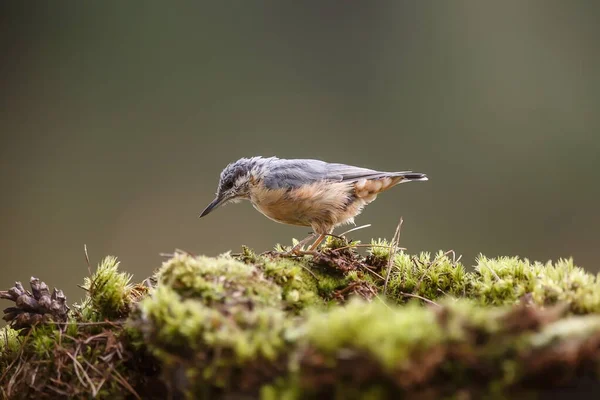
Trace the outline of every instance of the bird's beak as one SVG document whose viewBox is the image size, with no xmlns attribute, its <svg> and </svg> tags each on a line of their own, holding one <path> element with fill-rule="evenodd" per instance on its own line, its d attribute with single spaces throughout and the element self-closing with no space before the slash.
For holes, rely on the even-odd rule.
<svg viewBox="0 0 600 400">
<path fill-rule="evenodd" d="M 203 217 L 210 213 L 213 210 L 219 206 L 227 200 L 227 198 L 225 197 L 220 197 L 218 196 L 203 210 L 199 217 Z"/>
</svg>

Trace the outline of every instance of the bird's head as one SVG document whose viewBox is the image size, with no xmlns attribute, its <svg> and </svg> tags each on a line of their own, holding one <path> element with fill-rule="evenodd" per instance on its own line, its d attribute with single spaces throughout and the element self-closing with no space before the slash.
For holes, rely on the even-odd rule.
<svg viewBox="0 0 600 400">
<path fill-rule="evenodd" d="M 250 193 L 251 185 L 255 183 L 260 173 L 260 161 L 265 160 L 260 157 L 254 157 L 252 158 L 243 158 L 227 165 L 221 173 L 217 189 L 216 198 L 201 212 L 200 218 L 205 216 L 218 207 L 229 202 L 236 202 L 243 199 L 248 199 Z"/>
</svg>

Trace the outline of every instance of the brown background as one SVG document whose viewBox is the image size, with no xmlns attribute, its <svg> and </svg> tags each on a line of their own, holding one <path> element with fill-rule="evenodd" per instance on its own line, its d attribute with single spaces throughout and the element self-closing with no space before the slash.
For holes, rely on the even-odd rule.
<svg viewBox="0 0 600 400">
<path fill-rule="evenodd" d="M 381 196 L 356 220 L 359 225 L 370 223 L 374 226 L 356 233 L 355 238 L 391 237 L 400 216 L 405 218 L 401 241 L 411 251 L 453 249 L 470 265 L 479 251 L 489 256 L 515 255 L 542 260 L 573 256 L 577 264 L 597 272 L 599 155 L 600 145 L 600 12 L 596 1 L 431 1 L 331 2 L 213 2 L 182 6 L 164 2 L 40 3 L 3 8 L 0 24 L 1 61 L 0 66 L 0 226 L 1 288 L 34 275 L 63 288 L 72 302 L 84 296 L 77 287 L 87 272 L 82 249 L 87 244 L 93 264 L 108 254 L 119 256 L 123 267 L 141 280 L 162 262 L 159 253 L 179 248 L 211 256 L 246 244 L 262 251 L 308 233 L 307 229 L 278 225 L 259 214 L 247 203 L 228 206 L 199 221 L 198 214 L 213 197 L 219 173 L 227 163 L 243 156 L 264 155 L 317 158 L 386 170 L 412 169 L 430 174 L 430 182 L 401 186 Z"/>
</svg>

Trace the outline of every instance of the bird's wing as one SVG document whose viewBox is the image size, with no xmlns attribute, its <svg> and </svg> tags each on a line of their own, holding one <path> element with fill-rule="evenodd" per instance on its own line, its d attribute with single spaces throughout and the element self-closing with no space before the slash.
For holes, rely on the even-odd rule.
<svg viewBox="0 0 600 400">
<path fill-rule="evenodd" d="M 296 188 L 305 185 L 321 181 L 344 182 L 355 182 L 361 179 L 375 179 L 390 176 L 398 176 L 409 171 L 394 173 L 384 172 L 342 164 L 334 163 L 328 163 L 318 160 L 286 160 L 278 159 L 272 163 L 264 177 L 264 182 L 267 187 L 271 189 L 288 188 Z"/>
<path fill-rule="evenodd" d="M 341 177 L 341 181 L 355 182 L 362 179 L 376 179 L 386 177 L 400 176 L 411 171 L 395 172 L 389 172 L 379 171 L 358 167 L 342 164 L 329 164 L 329 170 L 332 176 Z"/>
</svg>

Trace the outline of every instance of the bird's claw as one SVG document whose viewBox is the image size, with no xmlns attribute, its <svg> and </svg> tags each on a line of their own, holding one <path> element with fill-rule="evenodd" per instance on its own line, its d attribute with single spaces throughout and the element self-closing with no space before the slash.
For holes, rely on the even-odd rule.
<svg viewBox="0 0 600 400">
<path fill-rule="evenodd" d="M 286 257 L 301 257 L 306 255 L 310 255 L 314 256 L 318 253 L 314 251 L 303 250 L 300 248 L 293 247 L 293 248 L 287 251 L 277 253 L 281 256 Z"/>
</svg>

